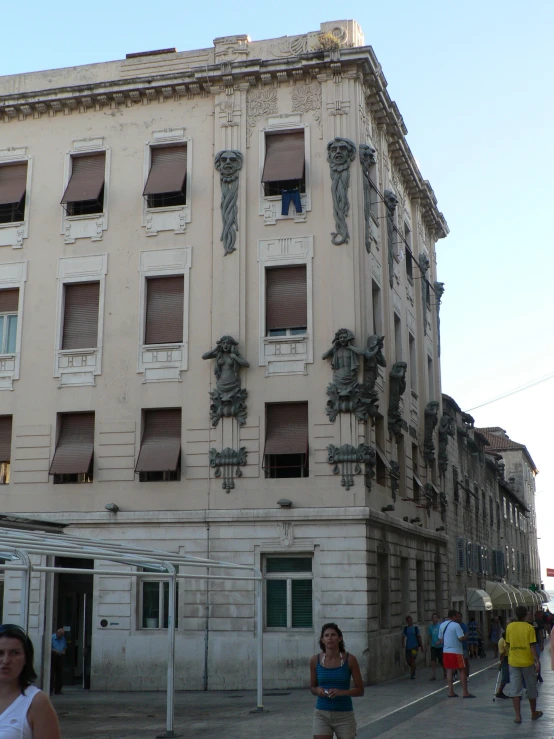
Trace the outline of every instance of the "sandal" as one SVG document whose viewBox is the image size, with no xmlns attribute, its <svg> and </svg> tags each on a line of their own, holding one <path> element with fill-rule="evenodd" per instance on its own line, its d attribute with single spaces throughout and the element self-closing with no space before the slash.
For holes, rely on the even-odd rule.
<svg viewBox="0 0 554 739">
<path fill-rule="evenodd" d="M 531 716 L 531 720 L 536 720 L 543 716 L 543 712 L 542 711 L 538 711 L 533 715 Z"/>
<path fill-rule="evenodd" d="M 521 724 L 523 720 L 515 718 L 517 719 L 514 719 L 514 723 L 517 724 Z"/>
<path fill-rule="evenodd" d="M 436 677 L 432 677 L 431 676 L 430 681 L 435 681 L 436 679 Z"/>
</svg>

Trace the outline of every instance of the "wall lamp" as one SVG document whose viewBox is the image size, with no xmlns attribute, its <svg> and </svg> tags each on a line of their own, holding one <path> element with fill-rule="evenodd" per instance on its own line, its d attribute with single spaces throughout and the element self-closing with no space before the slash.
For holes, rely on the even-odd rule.
<svg viewBox="0 0 554 739">
<path fill-rule="evenodd" d="M 393 511 L 395 510 L 395 506 L 392 504 L 390 504 L 381 508 L 382 512 L 388 512 Z"/>
<path fill-rule="evenodd" d="M 292 501 L 288 499 L 284 498 L 282 498 L 277 501 L 277 504 L 282 508 L 291 508 L 292 506 Z"/>
<path fill-rule="evenodd" d="M 105 505 L 105 509 L 111 513 L 116 513 L 120 510 L 119 506 L 115 503 L 109 503 Z"/>
</svg>

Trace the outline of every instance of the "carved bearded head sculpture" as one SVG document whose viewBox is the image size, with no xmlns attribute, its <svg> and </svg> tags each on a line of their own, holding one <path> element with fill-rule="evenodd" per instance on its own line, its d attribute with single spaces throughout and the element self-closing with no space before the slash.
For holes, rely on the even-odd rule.
<svg viewBox="0 0 554 739">
<path fill-rule="evenodd" d="M 214 161 L 215 167 L 225 181 L 231 181 L 236 178 L 243 165 L 243 156 L 241 152 L 234 150 L 223 150 L 216 155 Z"/>
<path fill-rule="evenodd" d="M 367 144 L 359 144 L 359 159 L 361 164 L 363 168 L 367 170 L 372 165 L 377 163 L 376 149 L 371 146 Z"/>
<path fill-rule="evenodd" d="M 398 204 L 398 199 L 396 195 L 393 191 L 389 190 L 385 190 L 384 195 L 384 200 L 387 207 L 390 213 L 394 213 L 395 210 Z"/>
<path fill-rule="evenodd" d="M 341 137 L 337 137 L 327 144 L 327 149 L 328 153 L 327 158 L 332 170 L 340 171 L 349 167 L 355 157 L 356 151 L 356 145 L 351 140 Z"/>
</svg>

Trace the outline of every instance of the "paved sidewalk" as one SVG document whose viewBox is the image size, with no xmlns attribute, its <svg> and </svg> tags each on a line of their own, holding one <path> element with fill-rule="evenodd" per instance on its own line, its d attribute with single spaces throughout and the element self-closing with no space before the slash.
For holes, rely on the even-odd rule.
<svg viewBox="0 0 554 739">
<path fill-rule="evenodd" d="M 528 702 L 524 708 L 522 726 L 513 725 L 512 701 L 492 701 L 497 672 L 493 660 L 474 660 L 471 665 L 476 675 L 470 679 L 470 690 L 478 696 L 475 700 L 447 700 L 445 681 L 430 682 L 430 668 L 418 671 L 416 680 L 412 681 L 405 677 L 366 688 L 364 698 L 355 699 L 355 710 L 359 728 L 358 739 L 389 739 L 407 735 L 412 739 L 529 739 L 554 739 L 554 709 L 551 698 L 554 692 L 554 675 L 545 664 L 544 673 L 545 682 L 539 697 L 539 707 L 546 715 L 536 723 L 529 720 Z M 307 689 L 268 691 L 264 698 L 265 711 L 261 714 L 249 713 L 255 706 L 255 691 L 180 692 L 175 695 L 175 732 L 188 739 L 310 739 L 314 699 Z M 55 696 L 53 701 L 60 718 L 63 739 L 151 739 L 165 732 L 165 694 L 157 692 L 111 693 L 70 690 L 63 695 Z"/>
</svg>

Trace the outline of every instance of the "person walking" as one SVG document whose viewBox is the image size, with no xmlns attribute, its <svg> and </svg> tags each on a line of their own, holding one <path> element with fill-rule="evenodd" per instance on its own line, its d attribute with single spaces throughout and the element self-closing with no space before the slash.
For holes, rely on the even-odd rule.
<svg viewBox="0 0 554 739">
<path fill-rule="evenodd" d="M 502 634 L 498 641 L 498 652 L 500 659 L 499 670 L 501 674 L 500 679 L 500 684 L 498 690 L 495 695 L 496 698 L 507 699 L 509 698 L 503 691 L 505 686 L 510 682 L 509 671 L 508 656 L 509 648 Z"/>
<path fill-rule="evenodd" d="M 32 642 L 21 627 L 13 624 L 2 624 L 0 630 L 0 739 L 62 739 L 56 713 L 47 695 L 31 684 L 37 676 L 33 666 L 34 650 Z"/>
<path fill-rule="evenodd" d="M 490 631 L 489 632 L 489 638 L 491 642 L 493 649 L 493 654 L 495 658 L 499 655 L 499 649 L 498 645 L 499 641 L 502 636 L 503 632 L 502 627 L 497 616 L 492 618 Z"/>
<path fill-rule="evenodd" d="M 403 627 L 402 636 L 402 648 L 404 649 L 406 662 L 410 668 L 410 679 L 415 679 L 416 667 L 416 660 L 419 649 L 422 649 L 422 643 L 419 628 L 416 624 L 414 626 L 412 617 L 409 614 L 406 618 L 406 626 Z"/>
<path fill-rule="evenodd" d="M 475 696 L 469 693 L 467 687 L 467 676 L 465 663 L 463 655 L 463 644 L 467 639 L 460 625 L 461 615 L 457 610 L 451 609 L 448 613 L 448 618 L 440 625 L 439 638 L 443 645 L 443 665 L 446 669 L 447 673 L 447 679 L 449 691 L 448 696 L 452 698 L 458 697 L 453 688 L 453 673 L 456 669 L 459 674 L 464 698 L 474 698 Z"/>
<path fill-rule="evenodd" d="M 328 623 L 322 626 L 319 643 L 321 652 L 310 659 L 310 690 L 317 698 L 313 722 L 313 739 L 324 739 L 335 736 L 339 739 L 353 739 L 356 735 L 356 723 L 352 703 L 352 697 L 364 696 L 364 686 L 359 666 L 355 656 L 346 652 L 342 633 L 336 623 Z M 350 687 L 353 680 L 354 687 Z"/>
<path fill-rule="evenodd" d="M 55 692 L 55 694 L 61 694 L 63 681 L 63 661 L 67 646 L 65 635 L 64 627 L 59 627 L 52 636 L 51 645 L 51 685 L 50 692 Z"/>
<path fill-rule="evenodd" d="M 526 621 L 527 611 L 526 606 L 518 606 L 515 610 L 517 620 L 507 625 L 505 640 L 509 647 L 508 657 L 512 699 L 516 717 L 513 721 L 517 724 L 522 723 L 521 710 L 521 700 L 524 678 L 531 710 L 531 720 L 537 720 L 543 715 L 543 711 L 536 711 L 536 705 L 538 693 L 537 686 L 537 673 L 539 669 L 539 660 L 537 648 L 535 630 L 531 624 Z"/>
<path fill-rule="evenodd" d="M 469 657 L 476 658 L 478 657 L 478 648 L 480 636 L 480 630 L 474 615 L 473 613 L 467 625 L 468 631 L 468 638 L 467 642 L 469 649 Z"/>
<path fill-rule="evenodd" d="M 443 665 L 442 650 L 442 644 L 439 640 L 439 633 L 440 625 L 438 617 L 435 612 L 432 616 L 432 623 L 428 625 L 428 644 L 430 647 L 431 659 L 432 677 L 430 678 L 431 682 L 436 680 L 436 667 L 438 662 L 442 667 Z M 446 671 L 443 667 L 443 679 L 446 679 Z"/>
</svg>

